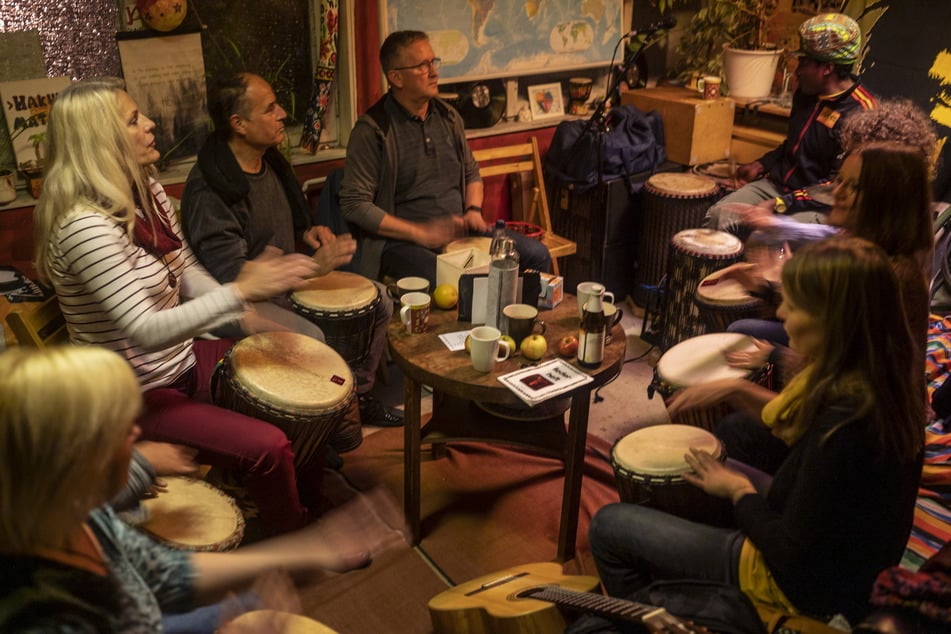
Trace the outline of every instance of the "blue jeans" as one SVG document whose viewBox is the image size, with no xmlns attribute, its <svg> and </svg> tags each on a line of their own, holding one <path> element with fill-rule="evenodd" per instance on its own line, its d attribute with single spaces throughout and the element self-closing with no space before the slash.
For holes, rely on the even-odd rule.
<svg viewBox="0 0 951 634">
<path fill-rule="evenodd" d="M 162 613 L 163 631 L 167 634 L 215 634 L 223 624 L 222 620 L 226 617 L 233 618 L 244 612 L 265 608 L 265 606 L 257 593 L 253 591 L 247 591 L 216 603 L 197 608 L 189 612 L 177 614 Z M 225 610 L 226 605 L 229 609 Z"/>
<path fill-rule="evenodd" d="M 625 503 L 614 503 L 601 508 L 593 518 L 589 531 L 589 540 L 601 580 L 608 594 L 617 597 L 627 597 L 655 580 L 702 579 L 739 585 L 738 564 L 744 535 L 735 529 L 717 528 L 689 521 L 648 507 Z"/>
<path fill-rule="evenodd" d="M 730 458 L 755 468 L 770 475 L 775 474 L 789 453 L 790 448 L 785 442 L 773 435 L 771 431 L 762 421 L 749 416 L 743 412 L 732 412 L 717 421 L 714 431 L 715 435 L 723 442 L 727 454 Z"/>
<path fill-rule="evenodd" d="M 387 240 L 381 258 L 381 277 L 389 276 L 395 279 L 410 276 L 424 277 L 429 281 L 431 290 L 436 286 L 436 260 L 438 252 L 413 243 L 393 240 Z M 520 271 L 531 269 L 546 272 L 551 271 L 551 257 L 547 248 L 539 241 L 517 232 L 506 230 L 506 235 L 514 240 L 519 256 L 519 265 Z M 481 234 L 485 237 L 492 237 L 493 231 Z"/>
<path fill-rule="evenodd" d="M 739 333 L 744 334 L 779 345 L 788 346 L 789 339 L 782 322 L 778 320 L 764 319 L 740 319 L 733 322 L 728 326 L 727 331 L 733 333 Z"/>
</svg>

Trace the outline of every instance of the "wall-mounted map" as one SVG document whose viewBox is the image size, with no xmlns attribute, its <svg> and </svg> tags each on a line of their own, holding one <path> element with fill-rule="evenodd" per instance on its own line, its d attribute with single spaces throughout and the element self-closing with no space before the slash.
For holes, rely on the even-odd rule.
<svg viewBox="0 0 951 634">
<path fill-rule="evenodd" d="M 398 30 L 413 29 L 429 32 L 435 54 L 443 59 L 439 72 L 441 82 L 482 79 L 572 70 L 607 65 L 621 36 L 627 32 L 622 29 L 622 0 L 432 0 L 426 3 L 415 0 L 381 0 L 388 33 Z"/>
</svg>

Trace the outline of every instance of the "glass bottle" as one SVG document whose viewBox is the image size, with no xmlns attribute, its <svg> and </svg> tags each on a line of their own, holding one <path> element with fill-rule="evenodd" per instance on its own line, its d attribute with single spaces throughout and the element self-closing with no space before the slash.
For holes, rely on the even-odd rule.
<svg viewBox="0 0 951 634">
<path fill-rule="evenodd" d="M 514 240 L 504 236 L 504 220 L 501 238 L 493 239 L 493 244 L 491 248 L 489 269 L 487 282 L 486 325 L 501 329 L 503 325 L 502 312 L 505 307 L 517 302 L 517 295 L 519 255 L 515 248 Z"/>
<path fill-rule="evenodd" d="M 606 331 L 606 324 L 602 302 L 605 289 L 603 285 L 596 284 L 591 286 L 591 294 L 584 308 L 579 332 L 577 358 L 579 365 L 588 368 L 594 368 L 599 367 L 603 359 Z"/>
</svg>

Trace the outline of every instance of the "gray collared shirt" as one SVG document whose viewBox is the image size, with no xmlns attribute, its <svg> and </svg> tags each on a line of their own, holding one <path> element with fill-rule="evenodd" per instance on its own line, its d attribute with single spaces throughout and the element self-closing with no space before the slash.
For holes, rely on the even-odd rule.
<svg viewBox="0 0 951 634">
<path fill-rule="evenodd" d="M 463 168 L 453 143 L 453 136 L 448 123 L 436 114 L 431 104 L 425 119 L 411 114 L 391 97 L 385 106 L 393 126 L 398 153 L 395 201 L 395 216 L 412 221 L 423 221 L 440 216 L 463 214 L 465 192 L 459 190 L 460 174 Z"/>
</svg>

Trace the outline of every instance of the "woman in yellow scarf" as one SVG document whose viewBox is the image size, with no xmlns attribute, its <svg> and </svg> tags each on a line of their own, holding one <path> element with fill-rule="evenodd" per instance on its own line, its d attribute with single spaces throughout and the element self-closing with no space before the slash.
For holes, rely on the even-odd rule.
<svg viewBox="0 0 951 634">
<path fill-rule="evenodd" d="M 737 529 L 722 529 L 695 523 L 650 508 L 621 503 L 601 508 L 590 528 L 591 547 L 607 593 L 624 597 L 657 579 L 708 579 L 734 584 L 756 600 L 774 604 L 785 610 L 825 619 L 838 613 L 853 621 L 863 615 L 876 573 L 900 560 L 911 525 L 921 459 L 925 406 L 922 395 L 924 377 L 908 372 L 918 351 L 905 316 L 899 283 L 886 254 L 878 247 L 860 238 L 839 237 L 804 247 L 782 270 L 784 299 L 779 311 L 793 349 L 808 359 L 808 366 L 779 396 L 746 380 L 717 381 L 681 390 L 668 405 L 671 414 L 725 400 L 748 413 L 770 417 L 775 433 L 792 445 L 766 494 L 757 492 L 746 475 L 722 463 L 706 452 L 693 450 L 685 457 L 694 471 L 684 477 L 707 493 L 732 500 Z"/>
</svg>

